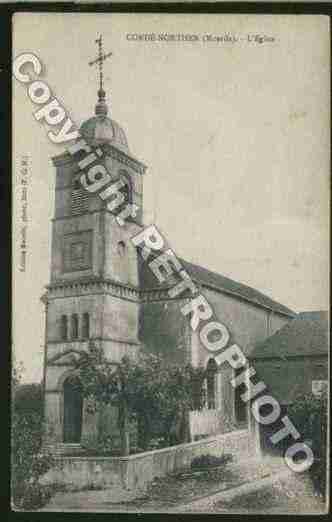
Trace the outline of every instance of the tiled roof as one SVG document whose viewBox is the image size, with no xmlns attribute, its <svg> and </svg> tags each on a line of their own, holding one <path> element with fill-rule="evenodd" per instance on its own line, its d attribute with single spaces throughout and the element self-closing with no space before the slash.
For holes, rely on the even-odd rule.
<svg viewBox="0 0 332 522">
<path fill-rule="evenodd" d="M 270 337 L 256 346 L 249 356 L 253 359 L 270 358 L 281 358 L 303 355 L 326 355 L 328 350 L 328 313 L 325 311 L 316 311 L 314 312 L 305 312 L 301 313 Z"/>
<path fill-rule="evenodd" d="M 296 316 L 294 312 L 285 306 L 273 300 L 257 290 L 219 274 L 197 265 L 181 260 L 189 274 L 191 275 L 193 279 L 203 284 L 209 285 L 227 293 L 233 294 L 233 295 L 246 300 L 250 302 L 270 309 L 276 312 L 292 316 Z"/>
<path fill-rule="evenodd" d="M 275 301 L 257 290 L 212 271 L 179 258 L 178 259 L 195 282 L 214 288 L 218 291 L 230 294 L 237 298 L 242 299 L 258 306 L 266 308 L 274 312 L 283 314 L 294 318 L 296 314 L 287 307 Z M 158 287 L 157 281 L 155 277 L 149 269 L 146 263 L 141 261 L 140 266 L 140 280 L 143 289 L 149 289 Z M 166 281 L 165 286 L 169 286 Z"/>
</svg>

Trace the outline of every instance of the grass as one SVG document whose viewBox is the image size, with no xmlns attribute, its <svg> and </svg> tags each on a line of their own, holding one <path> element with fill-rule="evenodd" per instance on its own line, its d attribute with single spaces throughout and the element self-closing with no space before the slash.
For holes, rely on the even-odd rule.
<svg viewBox="0 0 332 522">
<path fill-rule="evenodd" d="M 274 492 L 272 487 L 267 487 L 247 494 L 242 496 L 237 497 L 229 501 L 223 501 L 217 504 L 218 507 L 226 508 L 231 509 L 241 509 L 250 511 L 263 509 L 268 506 L 270 508 L 276 505 Z"/>
<path fill-rule="evenodd" d="M 215 504 L 214 512 L 222 512 L 226 511 L 246 513 L 280 513 L 293 513 L 295 514 L 324 513 L 324 504 L 322 500 L 314 496 L 313 489 L 309 477 L 301 476 L 299 477 L 290 476 L 290 478 L 276 482 L 271 485 L 249 493 L 240 495 L 228 501 L 221 501 Z"/>
<path fill-rule="evenodd" d="M 205 454 L 194 458 L 191 462 L 191 468 L 200 470 L 201 469 L 206 469 L 219 466 L 225 466 L 229 462 L 233 460 L 232 454 L 224 454 L 219 457 L 207 454 Z"/>
<path fill-rule="evenodd" d="M 148 488 L 144 498 L 138 499 L 131 502 L 131 506 L 142 507 L 162 507 L 173 506 L 193 499 L 194 498 L 218 491 L 222 487 L 226 488 L 238 484 L 238 477 L 230 470 L 225 466 L 220 466 L 209 469 L 186 469 L 181 472 L 173 473 L 153 481 Z"/>
</svg>

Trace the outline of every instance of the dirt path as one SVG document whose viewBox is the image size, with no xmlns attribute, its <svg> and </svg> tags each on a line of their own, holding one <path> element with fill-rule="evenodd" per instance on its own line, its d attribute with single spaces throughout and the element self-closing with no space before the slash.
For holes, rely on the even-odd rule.
<svg viewBox="0 0 332 522">
<path fill-rule="evenodd" d="M 215 513 L 262 514 L 323 514 L 327 512 L 327 508 L 326 504 L 321 497 L 315 496 L 310 478 L 306 475 L 298 475 L 294 473 L 290 473 L 287 477 L 277 479 L 271 484 L 267 484 L 255 491 L 249 492 L 246 494 L 241 493 L 228 500 L 226 499 L 217 501 L 208 507 L 204 506 L 204 512 Z M 201 510 L 200 506 L 196 505 L 192 512 Z"/>
</svg>

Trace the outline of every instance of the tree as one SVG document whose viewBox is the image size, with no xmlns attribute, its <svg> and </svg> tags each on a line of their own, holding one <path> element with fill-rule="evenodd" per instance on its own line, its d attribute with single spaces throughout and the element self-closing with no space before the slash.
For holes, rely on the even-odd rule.
<svg viewBox="0 0 332 522">
<path fill-rule="evenodd" d="M 150 439 L 155 435 L 163 435 L 169 443 L 183 442 L 189 439 L 188 422 L 188 411 L 193 408 L 193 402 L 202 402 L 199 398 L 202 394 L 202 384 L 205 377 L 205 371 L 201 368 L 195 368 L 190 365 L 178 365 L 167 363 L 162 357 L 151 354 L 140 354 L 135 360 L 125 357 L 118 364 L 112 363 L 105 358 L 103 352 L 90 343 L 89 350 L 83 354 L 77 364 L 77 373 L 82 384 L 83 394 L 91 411 L 95 411 L 106 405 L 116 405 L 119 409 L 119 426 L 122 443 L 122 455 L 129 454 L 129 446 L 128 423 L 131 418 L 137 420 L 138 430 L 138 446 L 144 450 L 148 447 Z"/>
<path fill-rule="evenodd" d="M 14 403 L 13 404 L 14 409 L 16 413 L 22 412 L 22 414 L 35 413 L 42 416 L 43 405 L 42 388 L 41 383 L 33 383 L 29 384 L 21 384 L 16 387 L 15 394 L 13 398 Z"/>
<path fill-rule="evenodd" d="M 314 455 L 314 462 L 309 469 L 309 473 L 313 482 L 315 489 L 325 497 L 326 491 L 327 455 L 327 418 L 328 412 L 327 407 L 328 403 L 327 392 L 325 391 L 317 396 L 313 394 L 309 394 L 298 397 L 290 407 L 288 412 L 291 419 L 301 435 L 301 440 L 310 444 Z"/>
<path fill-rule="evenodd" d="M 42 397 L 40 384 L 33 384 L 25 385 L 21 384 L 23 367 L 13 367 L 12 389 L 13 393 L 12 402 L 11 430 L 12 440 L 11 448 L 12 462 L 12 474 L 11 481 L 13 502 L 16 509 L 38 509 L 47 503 L 53 493 L 52 487 L 39 484 L 39 478 L 50 469 L 53 464 L 53 458 L 41 450 L 42 436 Z"/>
</svg>

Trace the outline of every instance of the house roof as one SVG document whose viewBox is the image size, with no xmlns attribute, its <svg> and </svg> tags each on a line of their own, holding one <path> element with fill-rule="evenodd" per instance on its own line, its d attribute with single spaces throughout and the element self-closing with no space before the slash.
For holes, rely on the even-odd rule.
<svg viewBox="0 0 332 522">
<path fill-rule="evenodd" d="M 258 306 L 266 308 L 274 312 L 286 315 L 292 317 L 296 316 L 294 312 L 285 306 L 275 301 L 257 290 L 212 271 L 179 258 L 178 259 L 184 268 L 196 283 L 208 286 L 218 291 L 232 295 L 236 298 L 242 299 Z M 141 261 L 139 270 L 140 272 L 140 282 L 142 289 L 149 290 L 162 287 L 166 288 L 176 284 L 176 279 L 169 278 L 163 285 L 159 285 L 155 277 L 145 262 Z"/>
<path fill-rule="evenodd" d="M 302 355 L 326 355 L 328 351 L 328 315 L 327 311 L 301 312 L 292 320 L 274 334 L 256 346 L 250 354 L 250 358 L 254 359 L 275 358 L 284 358 Z"/>
</svg>

